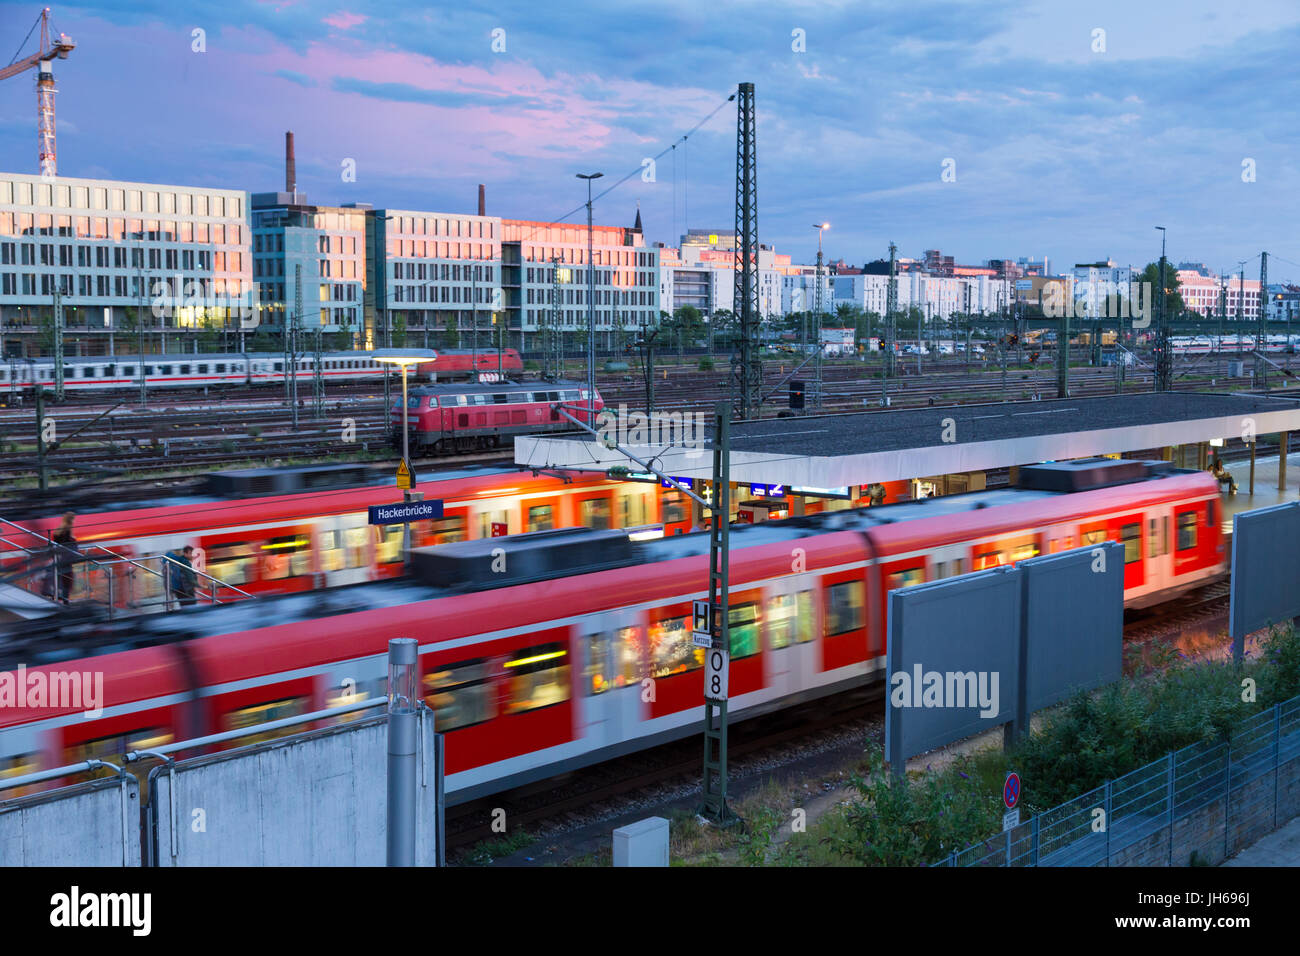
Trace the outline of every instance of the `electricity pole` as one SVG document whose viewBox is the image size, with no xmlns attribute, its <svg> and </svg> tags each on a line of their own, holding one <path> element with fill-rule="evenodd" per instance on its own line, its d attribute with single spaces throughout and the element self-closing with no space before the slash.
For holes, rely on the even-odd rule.
<svg viewBox="0 0 1300 956">
<path fill-rule="evenodd" d="M 1170 329 L 1167 303 L 1165 274 L 1166 266 L 1166 228 L 1158 225 L 1156 229 L 1162 232 L 1162 250 L 1159 265 L 1159 318 L 1155 354 L 1155 391 L 1169 391 L 1172 386 L 1172 359 L 1170 339 Z"/>
<path fill-rule="evenodd" d="M 823 288 L 822 283 L 822 267 L 823 263 L 822 236 L 825 230 L 829 227 L 829 223 L 812 224 L 818 231 L 818 248 L 816 266 L 815 308 L 813 325 L 814 331 L 812 346 L 814 350 L 814 369 L 813 402 L 816 407 L 822 407 L 823 370 L 822 363 Z"/>
<path fill-rule="evenodd" d="M 587 258 L 588 286 L 587 294 L 588 316 L 587 367 L 588 401 L 588 422 L 594 425 L 595 419 L 595 318 L 594 283 L 595 277 L 593 257 L 594 238 L 593 229 L 592 180 L 604 176 L 600 171 L 590 174 L 576 174 L 576 178 L 586 180 L 588 197 L 586 202 L 588 243 Z"/>
</svg>

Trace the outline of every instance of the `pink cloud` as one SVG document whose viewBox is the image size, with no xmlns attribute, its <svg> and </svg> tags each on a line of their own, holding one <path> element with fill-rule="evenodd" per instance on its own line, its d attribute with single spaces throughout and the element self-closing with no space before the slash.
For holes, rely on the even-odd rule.
<svg viewBox="0 0 1300 956">
<path fill-rule="evenodd" d="M 323 22 L 342 30 L 346 30 L 365 22 L 368 18 L 364 15 L 341 11 L 324 18 Z"/>
</svg>

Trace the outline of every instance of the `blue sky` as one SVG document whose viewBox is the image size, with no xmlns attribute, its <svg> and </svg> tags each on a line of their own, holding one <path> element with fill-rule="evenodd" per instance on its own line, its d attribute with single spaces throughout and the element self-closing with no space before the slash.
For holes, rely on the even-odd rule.
<svg viewBox="0 0 1300 956">
<path fill-rule="evenodd" d="M 53 6 L 54 24 L 79 44 L 69 59 L 56 63 L 61 174 L 261 190 L 281 188 L 283 130 L 296 131 L 299 187 L 318 203 L 366 201 L 395 208 L 474 211 L 477 182 L 488 184 L 488 212 L 512 218 L 556 219 L 576 209 L 585 195 L 575 172 L 604 171 L 603 185 L 637 173 L 599 200 L 597 221 L 629 224 L 640 201 L 648 240 L 673 243 L 684 228 L 730 228 L 734 218 L 735 104 L 722 105 L 740 80 L 756 83 L 760 240 L 807 262 L 816 254 L 815 221 L 827 220 L 826 253 L 855 263 L 885 255 L 890 239 L 908 256 L 936 246 L 961 261 L 1048 254 L 1056 268 L 1103 257 L 1136 264 L 1159 256 L 1158 224 L 1168 227 L 1170 257 L 1228 270 L 1268 249 L 1271 280 L 1300 278 L 1300 245 L 1292 225 L 1300 186 L 1295 51 L 1300 48 L 1300 3 L 985 2 L 818 3 L 496 3 L 490 7 L 395 8 L 392 3 L 144 0 L 136 3 L 72 2 Z M 0 169 L 36 172 L 35 95 L 31 73 L 0 83 Z M 36 4 L 0 3 L 0 26 L 11 56 L 40 10 Z M 658 154 L 711 113 L 712 118 L 656 164 L 654 183 L 641 180 L 642 159 Z M 344 161 L 355 160 L 356 182 L 341 178 Z M 1254 160 L 1254 182 L 1242 182 L 1246 160 Z M 957 179 L 940 177 L 949 158 Z"/>
</svg>

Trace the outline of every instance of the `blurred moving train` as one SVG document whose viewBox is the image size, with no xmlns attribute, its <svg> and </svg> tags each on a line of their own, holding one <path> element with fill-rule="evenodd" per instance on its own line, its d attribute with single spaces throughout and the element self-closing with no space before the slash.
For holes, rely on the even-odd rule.
<svg viewBox="0 0 1300 956">
<path fill-rule="evenodd" d="M 235 386 L 284 383 L 287 364 L 283 353 L 177 353 L 164 355 L 76 357 L 64 360 L 64 389 L 70 391 L 139 389 L 142 363 L 148 389 Z M 474 352 L 459 349 L 439 352 L 436 361 L 419 365 L 410 374 L 413 381 L 421 382 L 470 377 L 474 372 L 495 374 L 498 366 L 498 352 Z M 321 373 L 327 383 L 381 381 L 386 369 L 392 374 L 394 367 L 375 362 L 370 352 L 362 351 L 322 352 Z M 30 394 L 36 385 L 54 387 L 54 363 L 51 357 L 31 359 L 12 358 L 0 361 L 0 394 Z M 315 355 L 309 351 L 298 354 L 296 378 L 309 385 L 315 374 Z M 506 348 L 500 358 L 506 376 L 518 376 L 524 369 L 517 351 Z"/>
<path fill-rule="evenodd" d="M 402 574 L 402 525 L 369 526 L 367 508 L 399 499 L 390 470 L 354 465 L 227 471 L 208 475 L 203 493 L 139 502 L 76 517 L 72 530 L 83 552 L 98 546 L 131 559 L 195 547 L 194 567 L 253 595 L 288 593 L 382 579 Z M 671 535 L 691 529 L 691 505 L 680 492 L 654 484 L 613 481 L 595 473 L 571 472 L 536 475 L 501 467 L 470 466 L 429 476 L 414 488 L 427 499 L 444 501 L 443 519 L 410 523 L 412 547 L 416 547 L 567 527 L 602 529 L 656 526 Z M 112 572 L 82 565 L 75 576 L 73 601 L 92 594 L 102 601 L 109 599 L 108 573 L 119 576 L 113 591 L 117 605 L 160 597 L 159 579 L 145 574 L 126 587 L 129 567 L 118 566 Z M 45 538 L 5 529 L 0 534 L 0 573 L 18 569 L 26 558 L 20 547 L 40 548 Z M 24 526 L 48 536 L 58 527 L 58 517 L 28 521 Z"/>
<path fill-rule="evenodd" d="M 1183 355 L 1208 354 L 1219 352 L 1232 353 L 1248 353 L 1256 350 L 1256 335 L 1246 333 L 1225 335 L 1171 336 L 1170 340 L 1172 353 Z M 1271 334 L 1265 337 L 1262 351 L 1266 353 L 1282 353 L 1293 354 L 1300 341 L 1300 335 Z"/>
<path fill-rule="evenodd" d="M 418 639 L 423 690 L 445 739 L 448 800 L 459 802 L 697 732 L 703 687 L 702 653 L 691 642 L 693 600 L 708 595 L 708 535 L 697 534 L 634 542 L 625 532 L 572 529 L 416 550 L 408 578 L 99 625 L 103 633 L 83 632 L 83 660 L 42 656 L 37 642 L 25 650 L 21 633 L 12 635 L 0 668 L 26 662 L 27 671 L 102 671 L 106 711 L 93 720 L 70 707 L 0 708 L 0 775 L 15 775 L 231 729 L 385 694 L 386 641 L 399 633 Z M 888 590 L 1115 539 L 1123 543 L 1126 604 L 1158 602 L 1216 579 L 1226 571 L 1216 481 L 1206 473 L 1173 470 L 1167 463 L 1100 459 L 1023 467 L 1019 486 L 738 527 L 732 532 L 730 559 L 730 713 L 741 718 L 882 679 Z M 494 546 L 508 550 L 507 573 L 491 573 Z"/>
</svg>

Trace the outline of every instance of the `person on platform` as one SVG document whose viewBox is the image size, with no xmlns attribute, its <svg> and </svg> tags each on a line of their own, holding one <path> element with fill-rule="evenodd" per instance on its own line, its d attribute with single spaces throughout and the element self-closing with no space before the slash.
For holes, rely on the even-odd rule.
<svg viewBox="0 0 1300 956">
<path fill-rule="evenodd" d="M 1213 461 L 1210 470 L 1211 474 L 1217 479 L 1220 485 L 1227 483 L 1229 486 L 1229 494 L 1236 494 L 1238 487 L 1230 472 L 1224 466 L 1220 458 L 1216 457 Z"/>
<path fill-rule="evenodd" d="M 187 606 L 195 604 L 196 575 L 193 569 L 194 548 L 187 545 L 178 552 L 172 552 L 167 555 L 171 560 L 168 564 L 169 586 L 172 596 L 176 598 L 181 606 Z"/>
<path fill-rule="evenodd" d="M 73 533 L 73 524 L 75 517 L 74 512 L 67 512 L 63 516 L 60 526 L 51 537 L 53 547 L 57 586 L 55 597 L 64 604 L 68 604 L 74 582 L 73 566 L 77 559 L 77 543 Z"/>
</svg>

